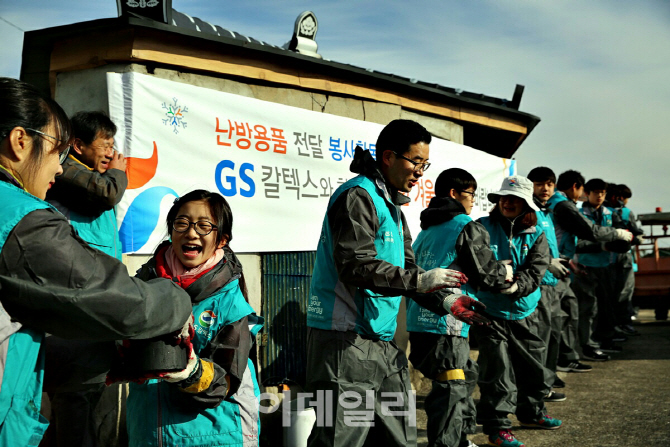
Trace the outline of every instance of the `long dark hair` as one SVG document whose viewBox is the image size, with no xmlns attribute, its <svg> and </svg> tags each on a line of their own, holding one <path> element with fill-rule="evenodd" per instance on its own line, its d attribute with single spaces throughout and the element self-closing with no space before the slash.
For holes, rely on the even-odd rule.
<svg viewBox="0 0 670 447">
<path fill-rule="evenodd" d="M 229 246 L 233 236 L 232 232 L 233 220 L 233 216 L 232 211 L 228 203 L 221 194 L 200 189 L 190 192 L 176 199 L 168 213 L 166 219 L 168 234 L 171 234 L 173 224 L 179 211 L 183 205 L 190 202 L 203 200 L 207 203 L 214 222 L 211 222 L 217 227 L 216 242 L 217 245 L 226 237 Z M 240 288 L 246 301 L 248 302 L 248 293 L 243 272 L 242 271 L 239 281 Z M 228 249 L 232 250 L 228 245 Z"/>
<path fill-rule="evenodd" d="M 29 174 L 35 175 L 41 163 L 43 156 L 43 138 L 35 138 L 37 134 L 29 129 L 42 130 L 52 122 L 55 126 L 55 138 L 59 139 L 60 143 L 55 145 L 54 151 L 61 152 L 72 143 L 72 130 L 70 121 L 61 107 L 52 99 L 42 93 L 32 85 L 15 79 L 0 77 L 0 124 L 0 140 L 7 138 L 12 130 L 17 127 L 23 127 L 30 136 L 34 138 Z"/>
</svg>

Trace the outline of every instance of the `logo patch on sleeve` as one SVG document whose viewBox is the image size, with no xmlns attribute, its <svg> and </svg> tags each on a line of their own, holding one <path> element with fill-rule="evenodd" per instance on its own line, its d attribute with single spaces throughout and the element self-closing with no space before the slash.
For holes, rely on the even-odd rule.
<svg viewBox="0 0 670 447">
<path fill-rule="evenodd" d="M 198 324 L 204 328 L 208 328 L 213 324 L 215 319 L 216 319 L 216 315 L 210 310 L 206 310 L 202 312 L 198 318 Z"/>
</svg>

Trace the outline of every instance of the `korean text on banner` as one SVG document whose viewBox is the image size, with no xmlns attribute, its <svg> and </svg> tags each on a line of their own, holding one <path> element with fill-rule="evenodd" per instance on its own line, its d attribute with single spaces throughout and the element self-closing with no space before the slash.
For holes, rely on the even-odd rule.
<svg viewBox="0 0 670 447">
<path fill-rule="evenodd" d="M 376 124 L 259 100 L 135 73 L 108 73 L 107 78 L 111 119 L 118 125 L 117 146 L 128 158 L 129 186 L 123 199 L 116 209 L 124 253 L 150 254 L 166 236 L 165 215 L 176 197 L 197 188 L 220 192 L 228 201 L 234 213 L 233 247 L 239 252 L 315 251 L 328 198 L 338 186 L 353 176 L 349 169 L 356 145 L 375 153 L 375 142 L 383 126 Z M 499 188 L 502 178 L 517 171 L 513 161 L 501 159 L 461 145 L 435 138 L 430 146 L 431 168 L 409 194 L 412 203 L 403 208 L 413 235 L 419 232 L 419 215 L 434 195 L 434 181 L 442 170 L 452 167 L 460 167 L 472 172 L 479 184 L 473 217 L 489 210 L 486 194 Z"/>
</svg>

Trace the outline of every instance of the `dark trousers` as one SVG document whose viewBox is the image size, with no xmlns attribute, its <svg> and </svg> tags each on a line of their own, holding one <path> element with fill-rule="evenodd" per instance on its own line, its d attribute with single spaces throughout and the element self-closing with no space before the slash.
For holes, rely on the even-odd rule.
<svg viewBox="0 0 670 447">
<path fill-rule="evenodd" d="M 561 327 L 559 346 L 558 362 L 564 364 L 579 360 L 580 356 L 578 352 L 579 340 L 578 334 L 579 322 L 579 312 L 578 301 L 570 285 L 571 283 L 570 276 L 560 280 L 555 289 L 560 301 Z"/>
<path fill-rule="evenodd" d="M 551 388 L 555 379 L 558 359 L 562 325 L 563 321 L 560 298 L 558 295 L 554 286 L 546 285 L 541 285 L 540 288 L 542 296 L 537 306 L 533 320 L 537 324 L 536 331 L 538 335 L 543 341 L 546 346 L 545 357 L 543 363 L 546 368 L 551 372 L 549 381 L 546 385 Z"/>
<path fill-rule="evenodd" d="M 312 400 L 317 419 L 308 441 L 310 447 L 330 446 L 357 447 L 367 445 L 402 446 L 416 446 L 416 409 L 409 379 L 408 362 L 406 356 L 393 341 L 386 341 L 365 339 L 353 332 L 342 332 L 308 328 L 307 341 L 307 390 L 315 394 Z"/>
<path fill-rule="evenodd" d="M 469 358 L 470 348 L 467 338 L 429 333 L 410 332 L 411 351 L 409 358 L 415 368 L 428 378 L 433 379 L 431 391 L 425 401 L 425 409 L 427 416 L 427 428 L 428 446 L 433 447 L 456 447 L 467 444 L 467 434 L 474 434 L 476 430 L 476 411 L 472 396 L 478 376 L 478 365 Z"/>
<path fill-rule="evenodd" d="M 614 335 L 615 315 L 618 299 L 614 294 L 614 289 L 612 283 L 612 270 L 608 267 L 597 268 L 593 267 L 588 267 L 586 275 L 576 276 L 572 288 L 578 300 L 579 310 L 579 339 L 582 347 L 598 348 L 601 342 L 610 342 Z"/>
<path fill-rule="evenodd" d="M 550 373 L 543 365 L 546 347 L 537 333 L 533 315 L 521 320 L 506 320 L 486 315 L 492 321 L 490 326 L 473 326 L 473 331 L 479 345 L 479 384 L 481 395 L 477 408 L 477 421 L 483 425 L 484 434 L 493 434 L 502 429 L 509 429 L 513 426 L 507 415 L 514 414 L 522 421 L 534 421 L 547 414 L 543 398 L 550 390 L 546 384 L 549 380 Z"/>
<path fill-rule="evenodd" d="M 617 304 L 615 312 L 615 325 L 629 325 L 632 323 L 631 316 L 633 315 L 632 310 L 632 298 L 634 293 L 635 283 L 635 279 L 633 270 L 632 255 L 630 252 L 618 255 L 617 260 L 612 269 L 612 281 L 615 295 L 617 298 Z"/>
<path fill-rule="evenodd" d="M 93 447 L 98 445 L 98 430 L 94 418 L 94 411 L 105 389 L 105 384 L 91 385 L 89 389 L 77 391 L 56 393 L 51 400 L 51 405 L 53 416 L 53 424 L 55 429 L 56 447 L 72 446 Z"/>
<path fill-rule="evenodd" d="M 71 340 L 49 335 L 45 339 L 45 359 L 44 390 L 49 393 L 51 403 L 52 423 L 48 430 L 51 438 L 56 440 L 55 446 L 72 446 L 93 447 L 99 445 L 98 438 L 100 429 L 94 418 L 96 407 L 104 391 L 106 374 L 116 353 L 115 343 L 111 341 L 101 342 L 82 340 Z"/>
</svg>

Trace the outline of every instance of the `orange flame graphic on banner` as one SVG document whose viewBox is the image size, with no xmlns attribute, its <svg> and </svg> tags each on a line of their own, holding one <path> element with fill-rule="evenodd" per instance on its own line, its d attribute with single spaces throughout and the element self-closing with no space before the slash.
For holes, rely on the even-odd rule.
<svg viewBox="0 0 670 447">
<path fill-rule="evenodd" d="M 127 157 L 127 168 L 128 184 L 127 189 L 136 189 L 142 187 L 152 179 L 155 175 L 158 161 L 157 148 L 155 140 L 153 144 L 154 146 L 153 153 L 151 157 L 147 159 L 132 157 Z"/>
</svg>

